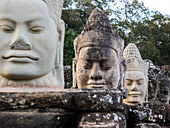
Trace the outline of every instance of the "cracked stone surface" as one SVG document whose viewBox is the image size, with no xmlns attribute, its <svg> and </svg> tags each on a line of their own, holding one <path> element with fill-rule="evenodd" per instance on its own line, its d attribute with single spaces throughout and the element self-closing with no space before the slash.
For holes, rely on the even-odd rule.
<svg viewBox="0 0 170 128">
<path fill-rule="evenodd" d="M 85 110 L 92 111 L 107 111 L 121 109 L 122 107 L 122 95 L 120 91 L 118 90 L 103 90 L 83 89 L 85 90 L 77 89 L 68 89 L 64 90 L 59 90 L 51 91 L 45 92 L 47 91 L 42 90 L 42 92 L 36 91 L 31 90 L 33 91 L 18 92 L 14 91 L 8 92 L 10 91 L 5 92 L 5 91 L 0 93 L 0 110 L 17 109 L 39 108 L 53 107 L 64 108 L 74 110 L 78 110 L 87 111 Z"/>
<path fill-rule="evenodd" d="M 119 112 L 105 112 L 101 113 L 90 113 L 84 114 L 83 113 L 82 118 L 79 124 L 78 128 L 97 128 L 95 127 L 100 128 L 126 128 L 126 120 L 124 115 Z"/>
</svg>

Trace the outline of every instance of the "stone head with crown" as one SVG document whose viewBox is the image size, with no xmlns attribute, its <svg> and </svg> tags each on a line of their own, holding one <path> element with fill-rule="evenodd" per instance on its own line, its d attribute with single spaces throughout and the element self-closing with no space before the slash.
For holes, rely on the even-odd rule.
<svg viewBox="0 0 170 128">
<path fill-rule="evenodd" d="M 134 43 L 130 43 L 125 49 L 123 53 L 123 56 L 125 60 L 127 68 L 126 72 L 125 85 L 128 91 L 128 95 L 126 99 L 123 100 L 124 103 L 130 104 L 134 105 L 132 104 L 142 103 L 146 101 L 148 96 L 148 75 L 147 77 L 148 71 L 148 67 L 147 63 L 142 60 L 140 53 L 138 49 Z"/>
<path fill-rule="evenodd" d="M 0 3 L 0 59 L 0 87 L 53 87 L 62 88 L 64 87 L 63 72 L 63 48 L 65 28 L 64 22 L 61 19 L 62 6 L 63 2 L 62 0 L 1 0 Z"/>
<path fill-rule="evenodd" d="M 120 37 L 115 34 L 111 25 L 106 15 L 98 8 L 94 9 L 85 25 L 84 29 L 80 35 L 75 39 L 74 44 L 75 53 L 75 57 L 73 60 L 73 87 L 76 88 L 103 89 L 108 88 L 117 88 L 120 84 L 122 79 L 121 78 L 121 58 L 122 60 L 121 56 L 123 53 L 124 42 Z"/>
</svg>

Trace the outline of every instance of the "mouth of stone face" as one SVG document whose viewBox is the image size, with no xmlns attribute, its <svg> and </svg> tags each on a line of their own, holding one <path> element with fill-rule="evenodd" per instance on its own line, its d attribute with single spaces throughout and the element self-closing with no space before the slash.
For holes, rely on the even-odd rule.
<svg viewBox="0 0 170 128">
<path fill-rule="evenodd" d="M 90 88 L 97 89 L 106 89 L 108 87 L 106 85 L 100 84 L 92 84 L 88 85 Z"/>
<path fill-rule="evenodd" d="M 137 97 L 141 95 L 141 93 L 139 92 L 135 92 L 131 91 L 133 92 L 129 92 L 128 96 L 129 95 L 133 97 Z"/>
<path fill-rule="evenodd" d="M 138 104 L 140 102 L 134 101 L 129 101 L 129 103 L 134 104 Z"/>
<path fill-rule="evenodd" d="M 161 98 L 162 103 L 163 102 L 167 102 L 167 98 L 166 97 L 162 97 L 164 98 Z"/>
<path fill-rule="evenodd" d="M 29 60 L 38 61 L 38 57 L 35 57 L 31 55 L 11 55 L 9 56 L 3 56 L 2 58 L 6 60 L 13 61 L 24 61 L 25 59 L 25 61 Z"/>
</svg>

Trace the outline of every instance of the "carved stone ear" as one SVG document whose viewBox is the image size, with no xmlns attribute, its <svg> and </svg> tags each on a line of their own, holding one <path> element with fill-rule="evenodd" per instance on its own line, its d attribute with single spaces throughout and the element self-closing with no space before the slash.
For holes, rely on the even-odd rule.
<svg viewBox="0 0 170 128">
<path fill-rule="evenodd" d="M 144 76 L 146 77 L 146 87 L 147 85 L 146 89 L 145 100 L 145 102 L 148 102 L 148 76 Z"/>
<path fill-rule="evenodd" d="M 125 61 L 122 57 L 121 59 L 120 63 L 121 61 L 120 66 L 120 79 L 118 89 L 122 92 L 124 100 L 125 98 L 126 100 L 128 93 L 128 91 L 125 85 L 126 71 L 126 66 Z"/>
<path fill-rule="evenodd" d="M 58 39 L 56 43 L 57 43 L 56 54 L 55 65 L 56 73 L 55 71 L 56 77 L 60 78 L 59 80 L 59 84 L 64 86 L 64 75 L 63 60 L 63 51 L 64 43 L 65 29 L 65 25 L 64 21 L 60 19 L 59 22 L 57 29 L 58 33 Z"/>
<path fill-rule="evenodd" d="M 63 51 L 64 43 L 65 29 L 65 22 L 64 21 L 60 19 L 59 23 L 60 21 L 58 28 L 59 38 L 58 36 L 59 49 L 60 49 L 59 54 L 60 54 L 59 59 L 59 63 L 62 64 L 63 64 Z"/>
<path fill-rule="evenodd" d="M 78 88 L 77 83 L 77 79 L 76 66 L 77 63 L 75 58 L 73 58 L 72 67 L 73 81 L 73 88 L 72 86 L 73 89 Z"/>
</svg>

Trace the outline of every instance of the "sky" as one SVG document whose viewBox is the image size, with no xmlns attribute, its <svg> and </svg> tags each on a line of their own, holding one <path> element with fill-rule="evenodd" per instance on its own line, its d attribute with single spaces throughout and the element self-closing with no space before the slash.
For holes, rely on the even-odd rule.
<svg viewBox="0 0 170 128">
<path fill-rule="evenodd" d="M 153 11 L 157 11 L 161 12 L 161 13 L 166 15 L 170 15 L 170 0 L 139 0 L 145 3 L 143 4 L 150 9 L 149 10 Z"/>
</svg>

